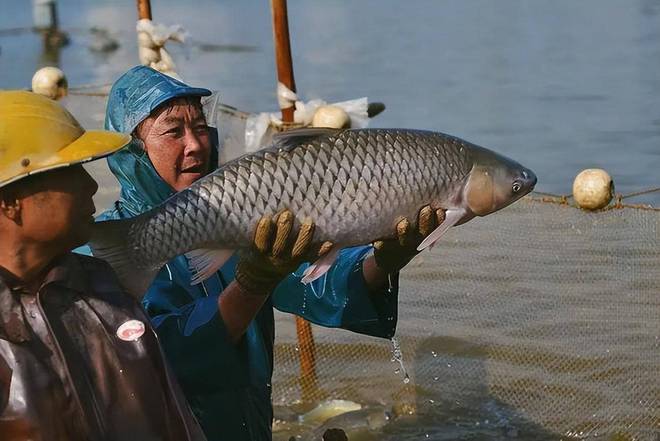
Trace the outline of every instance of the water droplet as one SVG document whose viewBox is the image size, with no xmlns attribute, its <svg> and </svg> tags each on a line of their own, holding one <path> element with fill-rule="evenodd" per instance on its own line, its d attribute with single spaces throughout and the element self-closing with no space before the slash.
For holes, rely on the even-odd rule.
<svg viewBox="0 0 660 441">
<path fill-rule="evenodd" d="M 437 377 L 436 375 L 433 379 L 434 381 L 438 381 L 439 379 L 438 375 Z"/>
<path fill-rule="evenodd" d="M 396 373 L 403 372 L 404 376 L 403 382 L 407 385 L 410 381 L 410 379 L 403 363 L 402 354 L 398 340 L 393 336 L 391 340 L 393 346 L 392 353 L 392 362 L 398 362 L 401 368 L 396 370 L 400 372 L 394 372 Z"/>
</svg>

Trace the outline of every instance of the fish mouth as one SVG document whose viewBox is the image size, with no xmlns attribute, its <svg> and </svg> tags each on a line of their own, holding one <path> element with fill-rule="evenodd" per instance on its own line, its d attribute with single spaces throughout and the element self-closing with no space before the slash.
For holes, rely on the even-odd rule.
<svg viewBox="0 0 660 441">
<path fill-rule="evenodd" d="M 525 183 L 525 187 L 527 188 L 527 192 L 524 194 L 526 194 L 534 190 L 535 186 L 536 185 L 538 181 L 537 177 L 532 171 L 528 169 L 524 169 L 521 174 Z"/>
</svg>

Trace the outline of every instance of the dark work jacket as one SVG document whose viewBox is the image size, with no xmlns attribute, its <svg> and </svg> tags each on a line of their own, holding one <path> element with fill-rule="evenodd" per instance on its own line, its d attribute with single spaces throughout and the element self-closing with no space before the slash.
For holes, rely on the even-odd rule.
<svg viewBox="0 0 660 441">
<path fill-rule="evenodd" d="M 41 441 L 103 441 L 126 440 L 154 441 L 205 440 L 202 432 L 169 372 L 158 341 L 146 315 L 135 300 L 122 292 L 112 271 L 106 263 L 94 258 L 69 253 L 58 259 L 50 270 L 37 294 L 31 294 L 21 287 L 20 282 L 3 269 L 0 273 L 0 441 L 30 440 Z M 138 333 L 122 332 L 127 325 Z"/>
</svg>

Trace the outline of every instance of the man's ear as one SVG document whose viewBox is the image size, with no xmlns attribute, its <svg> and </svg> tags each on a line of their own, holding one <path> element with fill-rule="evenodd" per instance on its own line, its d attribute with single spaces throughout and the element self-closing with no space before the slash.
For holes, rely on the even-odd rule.
<svg viewBox="0 0 660 441">
<path fill-rule="evenodd" d="M 21 212 L 22 206 L 21 201 L 17 198 L 6 196 L 0 194 L 0 214 L 8 219 L 13 221 L 18 224 L 22 223 L 21 222 Z"/>
</svg>

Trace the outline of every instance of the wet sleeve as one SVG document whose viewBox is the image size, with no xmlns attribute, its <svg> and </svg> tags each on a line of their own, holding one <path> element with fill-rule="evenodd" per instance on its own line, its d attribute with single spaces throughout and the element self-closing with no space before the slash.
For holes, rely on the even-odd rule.
<svg viewBox="0 0 660 441">
<path fill-rule="evenodd" d="M 278 285 L 273 294 L 273 304 L 278 310 L 298 315 L 313 323 L 328 327 L 337 327 L 372 336 L 389 338 L 393 336 L 396 328 L 398 295 L 398 274 L 390 276 L 390 286 L 376 292 L 370 291 L 364 278 L 362 270 L 363 260 L 372 254 L 372 246 L 364 246 L 343 249 L 327 274 L 307 285 L 301 282 L 303 273 L 308 264 L 304 265 Z"/>
<path fill-rule="evenodd" d="M 230 340 L 217 306 L 217 295 L 192 299 L 190 295 L 184 288 L 161 271 L 143 299 L 143 305 L 159 337 L 160 342 L 174 371 L 184 390 L 199 389 L 213 386 L 214 382 L 225 381 L 233 376 L 240 377 L 241 371 L 237 348 Z"/>
<path fill-rule="evenodd" d="M 0 356 L 0 415 L 5 411 L 9 400 L 11 380 L 12 376 L 12 371 L 11 369 L 5 360 L 4 357 Z"/>
</svg>

